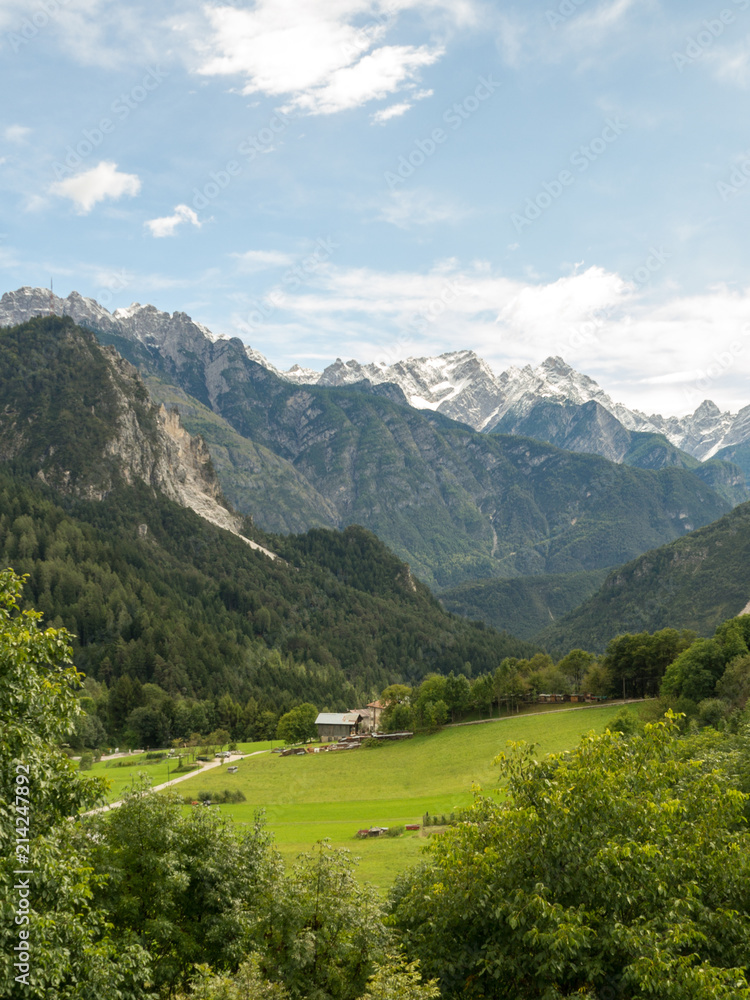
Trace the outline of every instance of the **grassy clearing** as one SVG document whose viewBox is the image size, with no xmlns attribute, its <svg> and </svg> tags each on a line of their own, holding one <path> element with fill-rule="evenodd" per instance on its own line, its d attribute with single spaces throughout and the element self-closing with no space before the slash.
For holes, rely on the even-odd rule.
<svg viewBox="0 0 750 1000">
<path fill-rule="evenodd" d="M 167 781 L 168 768 L 166 760 L 160 761 L 147 761 L 145 754 L 135 754 L 131 757 L 97 762 L 84 775 L 104 776 L 110 781 L 110 787 L 106 797 L 109 802 L 120 799 L 124 794 L 138 778 L 139 773 L 145 772 L 151 780 L 153 786 Z M 176 777 L 177 760 L 169 760 L 169 778 Z M 133 766 L 117 766 L 121 760 L 133 761 Z"/>
<path fill-rule="evenodd" d="M 510 740 L 536 743 L 540 755 L 571 748 L 590 730 L 602 731 L 621 707 L 615 704 L 604 707 L 520 716 L 489 724 L 445 729 L 439 733 L 366 750 L 282 758 L 268 753 L 244 760 L 235 775 L 227 774 L 224 766 L 177 785 L 180 794 L 188 794 L 199 787 L 238 788 L 246 795 L 246 803 L 218 806 L 238 822 L 251 822 L 256 810 L 262 807 L 281 854 L 289 861 L 325 836 L 336 845 L 350 847 L 360 859 L 360 877 L 385 889 L 399 871 L 416 860 L 427 838 L 426 830 L 396 838 L 357 840 L 356 830 L 374 825 L 385 826 L 421 822 L 424 813 L 447 814 L 470 803 L 473 783 L 491 791 L 497 784 L 497 769 L 491 762 Z"/>
<path fill-rule="evenodd" d="M 161 784 L 185 772 L 176 772 L 177 760 L 148 761 L 145 753 L 120 757 L 95 763 L 90 771 L 84 773 L 105 777 L 111 782 L 106 801 L 112 802 L 119 800 L 138 778 L 139 772 L 145 772 L 149 777 L 153 786 Z M 252 753 L 283 745 L 283 741 L 274 740 L 252 743 L 238 743 L 238 749 L 244 753 Z M 222 781 L 227 776 L 224 768 L 210 770 L 205 776 L 205 787 L 214 787 L 213 775 L 222 774 Z M 189 794 L 190 788 L 197 790 L 196 782 L 184 783 L 184 794 Z M 183 795 L 183 782 L 176 786 L 176 790 Z M 125 761 L 129 766 L 122 766 Z M 196 780 L 200 782 L 200 774 Z"/>
</svg>

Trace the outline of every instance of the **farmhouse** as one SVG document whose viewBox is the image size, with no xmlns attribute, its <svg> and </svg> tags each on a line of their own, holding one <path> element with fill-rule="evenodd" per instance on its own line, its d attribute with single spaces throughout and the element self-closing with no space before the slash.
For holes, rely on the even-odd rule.
<svg viewBox="0 0 750 1000">
<path fill-rule="evenodd" d="M 316 725 L 318 732 L 318 737 L 320 741 L 333 740 L 358 734 L 362 717 L 358 711 L 346 713 L 320 713 L 316 719 Z"/>
<path fill-rule="evenodd" d="M 382 712 L 385 706 L 384 707 L 379 700 L 368 704 L 367 708 L 372 714 L 372 727 L 374 731 L 378 731 Z"/>
</svg>

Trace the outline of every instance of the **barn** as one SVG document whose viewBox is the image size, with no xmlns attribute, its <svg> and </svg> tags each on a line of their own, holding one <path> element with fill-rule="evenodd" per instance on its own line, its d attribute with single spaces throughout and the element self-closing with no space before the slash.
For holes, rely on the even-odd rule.
<svg viewBox="0 0 750 1000">
<path fill-rule="evenodd" d="M 347 713 L 320 713 L 316 719 L 316 725 L 318 732 L 319 741 L 330 741 L 357 734 L 362 717 L 358 712 L 349 712 Z"/>
</svg>

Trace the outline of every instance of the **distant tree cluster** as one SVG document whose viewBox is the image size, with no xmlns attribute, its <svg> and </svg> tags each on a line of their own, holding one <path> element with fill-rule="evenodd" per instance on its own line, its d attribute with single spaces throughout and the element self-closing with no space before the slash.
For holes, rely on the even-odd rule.
<svg viewBox="0 0 750 1000">
<path fill-rule="evenodd" d="M 431 673 L 416 687 L 400 684 L 390 685 L 379 695 L 384 709 L 381 726 L 385 731 L 428 730 L 468 718 L 491 718 L 496 713 L 517 711 L 522 703 L 540 693 L 567 694 L 575 692 L 606 693 L 610 686 L 609 675 L 596 656 L 581 650 L 573 650 L 556 663 L 548 654 L 540 653 L 525 659 L 505 657 L 493 671 L 472 677 L 472 665 L 467 662 L 460 673 L 451 672 L 446 676 Z"/>
</svg>

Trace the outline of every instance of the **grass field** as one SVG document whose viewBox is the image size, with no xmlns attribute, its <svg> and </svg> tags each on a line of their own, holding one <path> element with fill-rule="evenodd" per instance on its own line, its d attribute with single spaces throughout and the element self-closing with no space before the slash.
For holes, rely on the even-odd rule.
<svg viewBox="0 0 750 1000">
<path fill-rule="evenodd" d="M 97 762 L 87 774 L 107 777 L 111 784 L 107 796 L 107 802 L 118 801 L 138 777 L 139 772 L 145 772 L 149 777 L 153 786 L 159 785 L 176 776 L 175 771 L 177 760 L 148 761 L 145 754 L 135 754 Z M 267 750 L 277 746 L 283 745 L 283 741 L 274 740 L 262 742 L 238 744 L 238 749 L 244 753 L 252 753 L 261 750 Z M 208 784 L 212 774 L 218 773 L 219 769 L 214 769 L 205 777 Z M 184 795 L 189 793 L 189 786 L 186 782 Z M 182 783 L 176 787 L 177 792 L 182 792 Z M 196 784 L 191 782 L 190 785 L 195 788 Z M 125 761 L 128 766 L 124 766 Z"/>
<path fill-rule="evenodd" d="M 240 788 L 246 796 L 246 803 L 217 806 L 239 822 L 252 822 L 256 809 L 263 809 L 279 850 L 288 862 L 325 836 L 335 845 L 349 847 L 360 858 L 359 877 L 385 889 L 399 872 L 417 860 L 427 837 L 424 831 L 395 838 L 356 839 L 357 829 L 375 826 L 392 826 L 420 821 L 424 813 L 447 814 L 470 803 L 472 783 L 490 791 L 497 786 L 497 769 L 491 762 L 510 740 L 536 743 L 539 755 L 571 748 L 590 730 L 602 731 L 622 707 L 616 704 L 604 707 L 521 716 L 487 724 L 445 729 L 436 734 L 384 745 L 372 750 L 287 757 L 265 754 L 243 760 L 236 775 L 227 774 L 224 766 L 182 782 L 177 788 L 181 795 L 204 789 Z"/>
</svg>

